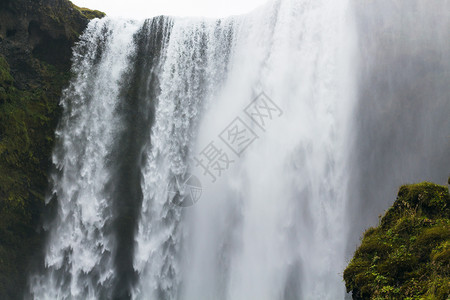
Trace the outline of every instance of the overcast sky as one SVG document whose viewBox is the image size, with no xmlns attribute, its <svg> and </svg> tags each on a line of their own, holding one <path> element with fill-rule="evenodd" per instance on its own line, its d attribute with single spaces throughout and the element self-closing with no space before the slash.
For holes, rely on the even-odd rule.
<svg viewBox="0 0 450 300">
<path fill-rule="evenodd" d="M 134 19 L 139 19 L 161 15 L 184 16 L 194 16 L 221 17 L 245 13 L 265 3 L 268 0 L 72 0 L 76 5 L 93 9 L 97 9 L 107 13 L 107 15 L 117 17 L 124 17 Z"/>
</svg>

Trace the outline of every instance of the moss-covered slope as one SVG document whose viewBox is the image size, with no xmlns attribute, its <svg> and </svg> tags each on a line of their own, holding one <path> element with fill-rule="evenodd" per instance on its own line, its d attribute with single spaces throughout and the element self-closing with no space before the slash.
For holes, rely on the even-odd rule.
<svg viewBox="0 0 450 300">
<path fill-rule="evenodd" d="M 377 228 L 371 228 L 365 232 L 361 245 L 356 251 L 352 260 L 344 272 L 344 278 L 348 292 L 353 291 L 353 299 L 434 299 L 447 300 L 450 292 L 450 200 L 449 191 L 447 187 L 425 182 L 419 184 L 407 185 L 400 188 L 397 199 L 392 207 L 388 210 Z"/>
<path fill-rule="evenodd" d="M 29 263 L 35 255 L 39 254 L 43 237 L 37 231 L 44 206 L 44 197 L 47 187 L 47 173 L 50 167 L 55 128 L 59 120 L 60 110 L 58 104 L 62 89 L 68 82 L 70 75 L 71 48 L 91 18 L 104 16 L 100 12 L 81 9 L 66 0 L 1 0 L 0 5 L 0 299 L 21 299 L 26 283 Z"/>
</svg>

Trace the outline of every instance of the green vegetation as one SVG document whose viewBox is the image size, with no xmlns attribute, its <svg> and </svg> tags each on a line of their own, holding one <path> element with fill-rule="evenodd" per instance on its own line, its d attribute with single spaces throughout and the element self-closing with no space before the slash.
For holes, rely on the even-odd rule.
<svg viewBox="0 0 450 300">
<path fill-rule="evenodd" d="M 51 155 L 54 142 L 54 134 L 61 112 L 58 104 L 63 88 L 69 83 L 71 48 L 91 18 L 105 16 L 101 12 L 80 8 L 65 0 L 52 1 L 6 0 L 0 7 L 0 236 L 0 299 L 22 299 L 31 261 L 39 261 L 40 252 L 44 238 L 43 233 L 38 231 L 44 208 L 44 200 L 48 185 L 47 175 L 51 165 Z"/>
<path fill-rule="evenodd" d="M 347 291 L 353 291 L 353 299 L 428 299 L 444 300 L 448 299 L 450 291 L 450 199 L 448 187 L 425 182 L 418 184 L 404 186 L 400 188 L 397 199 L 392 207 L 388 210 L 377 228 L 371 228 L 365 232 L 361 245 L 356 251 L 352 260 L 344 272 Z"/>
<path fill-rule="evenodd" d="M 59 113 L 58 101 L 63 85 L 68 81 L 69 73 L 60 71 L 53 67 L 38 61 L 42 78 L 42 82 L 34 88 L 23 90 L 18 89 L 14 84 L 14 80 L 9 71 L 9 66 L 3 56 L 0 57 L 0 186 L 0 299 L 14 299 L 15 288 L 24 286 L 26 278 L 24 275 L 29 257 L 39 248 L 40 237 L 36 233 L 37 225 L 44 206 L 44 195 L 47 184 L 46 174 L 50 166 L 50 156 L 54 138 L 54 129 L 56 125 Z"/>
<path fill-rule="evenodd" d="M 97 10 L 93 10 L 86 8 L 82 8 L 72 4 L 73 7 L 86 17 L 86 18 L 91 20 L 97 18 L 102 18 L 106 16 L 106 14 L 102 12 Z"/>
</svg>

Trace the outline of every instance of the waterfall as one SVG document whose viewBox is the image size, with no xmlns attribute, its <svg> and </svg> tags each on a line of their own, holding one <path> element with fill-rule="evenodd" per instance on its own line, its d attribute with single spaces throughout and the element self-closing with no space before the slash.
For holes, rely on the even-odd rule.
<svg viewBox="0 0 450 300">
<path fill-rule="evenodd" d="M 62 103 L 65 113 L 56 134 L 59 141 L 52 158 L 57 171 L 52 173 L 53 188 L 52 195 L 58 198 L 57 217 L 51 225 L 45 260 L 46 272 L 32 279 L 33 293 L 36 299 L 95 299 L 107 297 L 108 292 L 107 288 L 114 279 L 114 269 L 113 258 L 115 245 L 111 232 L 111 223 L 113 218 L 112 197 L 107 185 L 111 178 L 110 166 L 112 162 L 108 159 L 116 136 L 121 130 L 120 116 L 116 113 L 120 91 L 121 78 L 129 63 L 129 58 L 134 50 L 132 46 L 132 34 L 137 28 L 137 24 L 106 21 L 93 21 L 82 37 L 74 52 L 73 67 L 75 77 L 63 96 Z"/>
<path fill-rule="evenodd" d="M 36 299 L 345 299 L 345 290 L 341 276 L 349 255 L 348 248 L 355 238 L 350 232 L 363 230 L 370 223 L 353 215 L 359 208 L 354 202 L 364 188 L 358 175 L 365 172 L 357 162 L 362 159 L 368 141 L 376 143 L 363 135 L 366 118 L 378 125 L 382 117 L 365 109 L 366 102 L 361 96 L 374 97 L 367 85 L 374 71 L 363 64 L 359 34 L 361 19 L 354 18 L 354 4 L 346 0 L 283 0 L 271 2 L 247 15 L 219 19 L 157 17 L 141 22 L 107 19 L 92 21 L 74 49 L 73 78 L 61 101 L 64 112 L 57 132 L 58 142 L 54 150 L 51 189 L 47 200 L 56 213 L 44 224 L 49 236 L 41 269 L 30 274 L 28 298 Z M 449 152 L 448 144 L 439 155 L 441 162 Z M 366 12 L 359 6 L 358 14 Z"/>
</svg>

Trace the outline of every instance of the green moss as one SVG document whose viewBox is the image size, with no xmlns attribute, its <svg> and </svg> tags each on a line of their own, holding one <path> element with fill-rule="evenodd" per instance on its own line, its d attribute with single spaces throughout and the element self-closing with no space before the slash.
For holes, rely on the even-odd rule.
<svg viewBox="0 0 450 300">
<path fill-rule="evenodd" d="M 62 88 L 68 81 L 70 75 L 68 71 L 61 70 L 36 60 L 41 81 L 36 87 L 24 90 L 17 88 L 11 75 L 5 59 L 0 56 L 1 77 L 0 86 L 3 90 L 0 91 L 0 257 L 0 299 L 16 299 L 25 284 L 26 276 L 22 276 L 26 271 L 30 256 L 34 255 L 33 251 L 39 248 L 40 236 L 35 233 L 44 205 L 44 195 L 48 181 L 46 175 L 50 165 L 50 158 L 54 137 L 54 132 L 60 112 L 58 104 Z"/>
<path fill-rule="evenodd" d="M 37 7 L 40 13 L 53 21 L 51 26 L 55 28 L 60 27 L 64 27 L 64 35 L 68 38 L 71 43 L 77 40 L 82 31 L 85 27 L 84 25 L 80 26 L 80 24 L 84 24 L 84 21 L 79 20 L 91 20 L 97 18 L 102 18 L 106 16 L 106 14 L 102 12 L 97 10 L 93 10 L 86 8 L 82 8 L 77 6 L 70 1 L 66 1 L 66 4 L 63 6 L 55 6 L 50 3 Z"/>
<path fill-rule="evenodd" d="M 42 232 L 38 232 L 41 217 L 44 210 L 44 197 L 47 187 L 47 174 L 51 164 L 51 156 L 54 140 L 54 134 L 61 112 L 58 104 L 63 87 L 67 84 L 70 78 L 70 62 L 71 48 L 88 23 L 88 19 L 105 16 L 102 12 L 80 8 L 65 0 L 56 2 L 48 0 L 40 1 L 15 0 L 9 2 L 7 15 L 14 21 L 3 23 L 15 24 L 16 37 L 30 35 L 28 40 L 3 37 L 0 41 L 1 45 L 0 62 L 0 299 L 21 299 L 26 283 L 29 261 L 41 261 L 36 258 L 42 248 L 43 237 Z M 31 45 L 30 40 L 41 41 Z M 12 66 L 10 62 L 19 62 Z"/>
<path fill-rule="evenodd" d="M 6 60 L 1 54 L 0 56 L 0 86 L 4 88 L 4 87 L 9 85 L 13 82 L 13 78 L 10 73 L 10 69 L 9 65 Z"/>
<path fill-rule="evenodd" d="M 448 188 L 430 183 L 426 182 L 418 184 L 400 187 L 397 200 L 380 221 L 380 226 L 367 230 L 360 246 L 356 251 L 352 260 L 344 272 L 344 278 L 348 292 L 353 291 L 353 299 L 436 299 L 445 300 L 449 297 L 450 287 L 450 198 Z"/>
<path fill-rule="evenodd" d="M 87 18 L 91 20 L 97 18 L 102 18 L 106 16 L 106 14 L 102 12 L 97 10 L 93 10 L 86 8 L 79 7 L 74 4 L 72 4 L 72 6 Z"/>
</svg>

